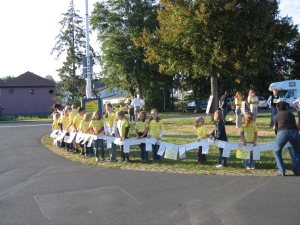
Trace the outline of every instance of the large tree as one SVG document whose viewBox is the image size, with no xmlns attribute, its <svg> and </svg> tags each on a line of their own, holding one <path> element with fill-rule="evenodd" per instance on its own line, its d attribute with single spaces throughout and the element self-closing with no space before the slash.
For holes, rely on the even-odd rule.
<svg viewBox="0 0 300 225">
<path fill-rule="evenodd" d="M 231 0 L 220 0 L 216 1 L 206 0 L 161 0 L 162 8 L 158 13 L 159 28 L 153 33 L 145 29 L 143 37 L 138 44 L 146 48 L 146 54 L 150 63 L 159 63 L 160 67 L 160 71 L 172 75 L 179 71 L 184 74 L 188 74 L 192 68 L 195 75 L 199 74 L 204 74 L 210 77 L 211 83 L 211 93 L 214 97 L 212 108 L 213 111 L 217 109 L 218 103 L 218 76 L 228 76 L 228 74 L 257 74 L 258 70 L 269 62 L 274 51 L 279 44 L 285 44 L 297 35 L 297 26 L 293 26 L 289 18 L 280 18 L 278 15 L 278 2 L 267 0 L 260 1 L 254 0 Z"/>
<path fill-rule="evenodd" d="M 78 15 L 76 10 L 74 4 L 73 0 L 71 0 L 68 9 L 66 13 L 62 13 L 62 19 L 59 23 L 61 27 L 59 34 L 55 38 L 56 42 L 51 54 L 56 53 L 56 59 L 60 59 L 61 56 L 66 57 L 61 68 L 57 70 L 58 72 L 58 76 L 62 79 L 57 85 L 57 92 L 54 98 L 59 102 L 69 105 L 75 104 L 76 105 L 80 105 L 80 98 L 85 96 L 85 80 L 80 70 L 80 66 L 82 62 L 83 57 L 85 57 L 86 49 L 86 44 L 84 24 L 83 18 Z M 94 56 L 93 48 L 89 48 L 91 49 L 91 55 Z"/>
<path fill-rule="evenodd" d="M 111 88 L 117 87 L 124 90 L 128 90 L 133 94 L 137 93 L 144 97 L 151 83 L 156 81 L 159 75 L 157 65 L 150 65 L 144 61 L 144 48 L 135 46 L 134 39 L 140 37 L 143 29 L 153 32 L 158 25 L 155 0 L 105 0 L 107 1 L 98 2 L 94 5 L 94 9 L 92 13 L 91 20 L 92 29 L 97 31 L 97 38 L 101 45 L 101 50 L 102 54 L 100 63 L 102 67 L 100 76 L 107 86 Z"/>
</svg>

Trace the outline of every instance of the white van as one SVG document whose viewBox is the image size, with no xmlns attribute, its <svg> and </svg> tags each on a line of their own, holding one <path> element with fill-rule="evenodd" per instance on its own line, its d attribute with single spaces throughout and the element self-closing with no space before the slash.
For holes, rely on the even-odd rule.
<svg viewBox="0 0 300 225">
<path fill-rule="evenodd" d="M 300 93 L 300 80 L 286 80 L 284 81 L 273 83 L 269 86 L 269 90 L 272 91 L 273 89 L 277 89 L 278 90 L 278 94 L 280 98 L 280 101 L 286 101 L 284 102 L 288 103 L 289 107 L 293 107 L 293 103 L 298 97 Z"/>
</svg>

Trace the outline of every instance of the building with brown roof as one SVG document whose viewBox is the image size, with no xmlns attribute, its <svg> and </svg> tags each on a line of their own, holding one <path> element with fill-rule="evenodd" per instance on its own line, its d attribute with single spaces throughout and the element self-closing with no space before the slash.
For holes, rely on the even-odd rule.
<svg viewBox="0 0 300 225">
<path fill-rule="evenodd" d="M 52 112 L 52 106 L 55 102 L 53 98 L 56 91 L 56 84 L 52 81 L 37 75 L 29 71 L 1 85 L 0 86 L 0 92 L 1 112 L 3 116 L 8 115 L 27 115 L 48 114 Z"/>
</svg>

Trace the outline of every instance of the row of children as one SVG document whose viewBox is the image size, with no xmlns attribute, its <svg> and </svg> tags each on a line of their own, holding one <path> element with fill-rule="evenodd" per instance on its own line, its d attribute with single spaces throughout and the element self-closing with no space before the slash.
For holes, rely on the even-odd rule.
<svg viewBox="0 0 300 225">
<path fill-rule="evenodd" d="M 102 119 L 99 111 L 95 111 L 92 116 L 86 113 L 82 107 L 77 110 L 67 107 L 61 112 L 56 111 L 53 115 L 53 130 L 61 130 L 62 132 L 66 131 L 66 136 L 70 136 L 70 132 L 79 132 L 87 134 L 104 134 L 108 136 L 119 137 L 121 141 L 128 138 L 130 124 L 126 118 L 123 111 L 119 111 L 114 114 L 112 106 L 109 102 L 105 107 L 106 112 Z M 164 133 L 164 127 L 156 109 L 152 109 L 149 121 L 146 121 L 146 113 L 143 111 L 138 114 L 138 122 L 135 124 L 136 138 L 153 137 L 157 139 L 156 144 L 152 145 L 152 154 L 154 162 L 160 161 L 160 155 L 157 154 L 159 147 L 160 140 Z M 97 161 L 104 160 L 104 147 L 102 139 L 94 140 L 94 153 Z M 88 147 L 87 142 L 84 144 L 78 144 L 81 148 L 81 154 L 87 156 L 92 156 L 93 152 L 92 151 L 93 147 Z M 116 144 L 112 143 L 109 149 L 109 157 L 108 162 L 116 162 Z M 141 162 L 148 162 L 148 153 L 145 149 L 145 144 L 140 144 L 141 152 Z M 75 153 L 79 152 L 78 146 L 74 139 L 72 148 L 71 144 L 65 143 L 66 150 Z M 124 153 L 124 146 L 120 144 L 121 156 L 121 162 L 129 162 L 129 153 Z M 100 160 L 98 155 L 99 149 L 101 157 Z"/>
<path fill-rule="evenodd" d="M 240 129 L 240 136 L 242 140 L 244 146 L 246 146 L 246 143 L 252 143 L 256 147 L 258 135 L 258 130 L 255 122 L 254 121 L 253 113 L 247 111 L 244 116 L 245 120 Z M 215 140 L 228 141 L 223 116 L 221 110 L 217 110 L 214 114 L 215 127 L 214 131 L 210 134 L 209 139 Z M 194 126 L 197 131 L 197 140 L 206 139 L 207 137 L 207 130 L 205 126 L 205 121 L 203 117 L 198 117 Z M 250 165 L 248 159 L 243 159 L 243 166 L 247 169 L 255 169 L 255 160 L 253 160 L 253 155 L 251 150 L 250 157 Z M 223 157 L 223 148 L 219 148 L 220 155 L 219 156 L 219 161 L 215 168 L 221 168 L 226 166 L 226 157 Z M 202 164 L 206 160 L 206 156 L 202 152 L 202 146 L 199 146 L 198 151 L 198 164 Z"/>
</svg>

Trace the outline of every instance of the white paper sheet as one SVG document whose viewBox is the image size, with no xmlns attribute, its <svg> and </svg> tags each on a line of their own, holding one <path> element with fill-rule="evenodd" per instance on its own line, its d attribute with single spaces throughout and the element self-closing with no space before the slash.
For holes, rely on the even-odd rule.
<svg viewBox="0 0 300 225">
<path fill-rule="evenodd" d="M 231 141 L 231 149 L 233 150 L 237 150 L 239 146 L 238 143 L 232 143 Z"/>
<path fill-rule="evenodd" d="M 93 138 L 94 135 L 89 135 L 90 137 L 89 136 L 87 147 L 91 147 L 92 143 L 94 139 Z"/>
<path fill-rule="evenodd" d="M 222 156 L 228 158 L 230 157 L 231 147 L 231 143 L 227 142 L 225 142 L 224 145 L 223 152 Z"/>
<path fill-rule="evenodd" d="M 253 152 L 253 160 L 260 160 L 260 148 L 258 145 L 252 148 L 254 149 L 252 150 Z"/>
<path fill-rule="evenodd" d="M 65 136 L 64 138 L 64 142 L 68 143 L 68 141 L 70 137 L 71 136 Z"/>
<path fill-rule="evenodd" d="M 268 146 L 268 150 L 273 150 L 275 146 L 275 142 L 268 142 L 267 145 Z"/>
<path fill-rule="evenodd" d="M 180 159 L 183 155 L 185 156 L 185 146 L 179 146 L 179 155 Z M 184 157 L 184 158 L 185 158 L 186 157 Z"/>
<path fill-rule="evenodd" d="M 251 152 L 253 148 L 253 144 L 249 143 L 246 143 L 246 146 L 244 146 L 245 151 L 246 150 L 250 150 Z"/>
<path fill-rule="evenodd" d="M 83 136 L 83 134 L 79 132 L 77 133 L 76 134 L 76 138 L 75 142 L 78 143 L 80 142 Z"/>
<path fill-rule="evenodd" d="M 72 142 L 74 139 L 76 135 L 76 132 L 70 132 L 70 135 L 68 140 L 67 143 L 72 143 Z"/>
<path fill-rule="evenodd" d="M 124 146 L 124 153 L 129 153 L 130 151 L 130 147 L 129 143 L 125 143 Z"/>
<path fill-rule="evenodd" d="M 65 131 L 61 133 L 57 139 L 60 140 L 62 140 L 64 137 L 66 133 L 66 131 Z"/>
<path fill-rule="evenodd" d="M 218 141 L 218 146 L 219 148 L 224 148 L 225 147 L 225 143 L 226 143 L 225 141 L 221 141 L 220 140 Z M 228 143 L 228 142 L 227 142 Z"/>
</svg>

